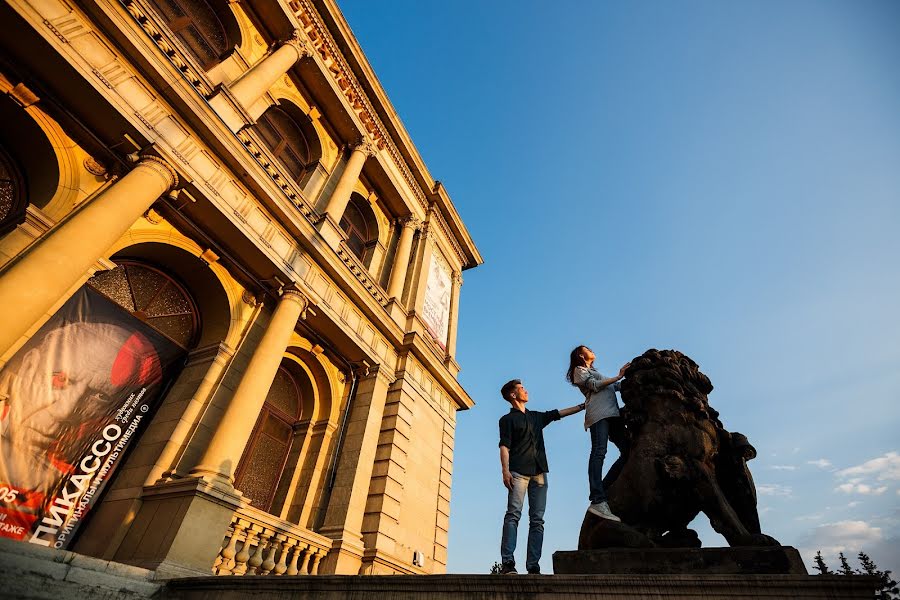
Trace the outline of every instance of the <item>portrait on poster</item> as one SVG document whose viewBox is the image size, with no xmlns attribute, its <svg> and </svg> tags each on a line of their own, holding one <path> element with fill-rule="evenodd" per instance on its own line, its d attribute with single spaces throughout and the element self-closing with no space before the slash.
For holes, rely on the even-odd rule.
<svg viewBox="0 0 900 600">
<path fill-rule="evenodd" d="M 448 339 L 452 282 L 449 266 L 436 250 L 431 254 L 423 310 L 423 319 L 432 336 L 443 348 L 446 344 Z"/>
<path fill-rule="evenodd" d="M 0 536 L 62 549 L 70 546 L 81 523 L 96 502 L 130 446 L 152 416 L 166 382 L 171 379 L 183 356 L 183 349 L 86 285 L 35 333 L 0 371 Z"/>
</svg>

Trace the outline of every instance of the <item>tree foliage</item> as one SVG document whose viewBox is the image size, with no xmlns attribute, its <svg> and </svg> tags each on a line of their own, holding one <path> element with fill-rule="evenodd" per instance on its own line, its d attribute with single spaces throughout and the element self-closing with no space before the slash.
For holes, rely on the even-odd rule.
<svg viewBox="0 0 900 600">
<path fill-rule="evenodd" d="M 830 570 L 822 557 L 821 552 L 817 551 L 813 564 L 814 568 L 822 575 L 841 575 L 845 576 L 866 575 L 876 578 L 878 585 L 874 599 L 879 600 L 900 600 L 900 589 L 897 581 L 893 579 L 891 570 L 882 571 L 866 553 L 860 551 L 857 556 L 861 569 L 852 570 L 843 552 L 839 553 L 839 558 L 841 565 L 837 573 Z"/>
<path fill-rule="evenodd" d="M 828 567 L 825 562 L 821 554 L 821 551 L 817 551 L 816 555 L 814 559 L 814 568 L 822 575 L 829 575 L 834 574 Z"/>
</svg>

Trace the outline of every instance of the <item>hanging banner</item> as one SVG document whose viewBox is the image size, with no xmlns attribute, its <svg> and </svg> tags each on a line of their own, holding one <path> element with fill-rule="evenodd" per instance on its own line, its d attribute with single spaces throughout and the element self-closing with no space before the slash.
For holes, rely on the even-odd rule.
<svg viewBox="0 0 900 600">
<path fill-rule="evenodd" d="M 445 347 L 448 336 L 452 287 L 450 270 L 443 259 L 436 250 L 431 254 L 423 310 L 423 319 L 431 334 L 441 346 Z"/>
<path fill-rule="evenodd" d="M 164 386 L 179 366 L 185 350 L 97 292 L 85 285 L 22 347 L 0 371 L 0 536 L 52 547 L 68 548 L 77 530 L 132 443 L 152 417 Z"/>
</svg>

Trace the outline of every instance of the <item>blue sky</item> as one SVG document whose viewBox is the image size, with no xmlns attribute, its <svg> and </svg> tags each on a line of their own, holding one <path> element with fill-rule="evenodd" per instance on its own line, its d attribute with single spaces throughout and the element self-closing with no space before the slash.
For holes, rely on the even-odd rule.
<svg viewBox="0 0 900 600">
<path fill-rule="evenodd" d="M 900 269 L 900 2 L 700 2 L 445 2 L 339 0 L 340 6 L 433 175 L 444 182 L 487 263 L 463 275 L 458 352 L 462 382 L 478 405 L 458 414 L 448 571 L 484 573 L 499 556 L 500 524 L 505 505 L 497 448 L 497 419 L 509 409 L 497 392 L 503 381 L 519 376 L 531 392 L 530 409 L 543 410 L 580 403 L 580 394 L 563 381 L 568 352 L 580 342 L 596 350 L 599 369 L 608 373 L 650 347 L 680 349 L 697 361 L 716 387 L 709 399 L 730 430 L 745 433 L 760 453 L 750 465 L 757 483 L 763 531 L 806 553 L 867 550 L 882 568 L 900 569 Z M 542 570 L 552 572 L 552 551 L 574 549 L 587 498 L 586 461 L 590 443 L 578 415 L 550 426 L 545 432 L 551 468 Z M 695 523 L 706 545 L 725 545 L 702 515 Z M 524 525 L 516 558 L 524 564 Z"/>
</svg>

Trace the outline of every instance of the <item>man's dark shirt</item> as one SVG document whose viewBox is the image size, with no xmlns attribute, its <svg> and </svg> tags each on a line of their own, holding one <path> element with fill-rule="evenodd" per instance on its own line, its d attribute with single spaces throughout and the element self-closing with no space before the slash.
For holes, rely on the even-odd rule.
<svg viewBox="0 0 900 600">
<path fill-rule="evenodd" d="M 525 410 L 524 412 L 512 408 L 509 413 L 500 418 L 499 422 L 500 440 L 499 445 L 509 448 L 509 471 L 528 476 L 549 472 L 542 430 L 551 422 L 561 418 L 558 410 L 543 412 Z"/>
</svg>

